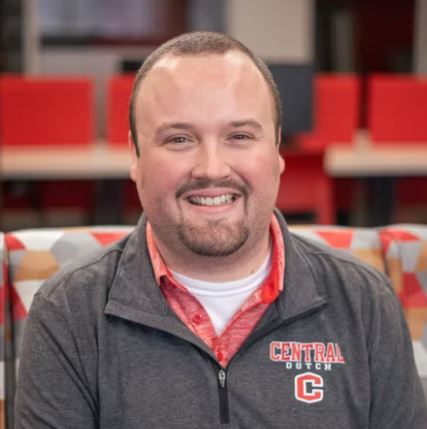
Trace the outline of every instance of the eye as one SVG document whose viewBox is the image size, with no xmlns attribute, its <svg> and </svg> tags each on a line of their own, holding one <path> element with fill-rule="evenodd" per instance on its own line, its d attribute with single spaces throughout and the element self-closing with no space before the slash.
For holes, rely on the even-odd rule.
<svg viewBox="0 0 427 429">
<path fill-rule="evenodd" d="M 237 132 L 233 134 L 228 138 L 229 143 L 238 146 L 245 146 L 252 142 L 254 138 L 251 134 L 243 132 Z"/>
<path fill-rule="evenodd" d="M 166 141 L 166 143 L 178 144 L 182 144 L 190 141 L 190 139 L 188 137 L 184 136 L 175 136 L 168 138 Z"/>
<path fill-rule="evenodd" d="M 195 139 L 190 136 L 184 135 L 175 135 L 168 137 L 164 140 L 164 144 L 167 149 L 173 151 L 181 151 L 189 149 L 194 145 Z"/>
</svg>

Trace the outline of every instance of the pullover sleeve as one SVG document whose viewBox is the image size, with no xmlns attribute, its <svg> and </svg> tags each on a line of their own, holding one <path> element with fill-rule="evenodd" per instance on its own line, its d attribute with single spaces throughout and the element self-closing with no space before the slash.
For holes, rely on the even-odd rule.
<svg viewBox="0 0 427 429">
<path fill-rule="evenodd" d="M 15 403 L 15 428 L 20 429 L 39 429 L 48 428 L 53 429 L 98 428 L 97 403 L 94 393 L 89 389 L 89 385 L 73 335 L 65 319 L 52 302 L 40 294 L 36 294 L 26 326 L 20 359 L 16 398 Z"/>
<path fill-rule="evenodd" d="M 408 330 L 405 317 L 399 302 L 390 289 L 385 288 L 374 311 L 371 330 L 375 334 L 371 336 L 370 346 L 371 390 L 371 396 L 370 429 L 422 429 L 427 428 L 427 411 L 426 402 L 415 364 L 411 340 Z"/>
</svg>

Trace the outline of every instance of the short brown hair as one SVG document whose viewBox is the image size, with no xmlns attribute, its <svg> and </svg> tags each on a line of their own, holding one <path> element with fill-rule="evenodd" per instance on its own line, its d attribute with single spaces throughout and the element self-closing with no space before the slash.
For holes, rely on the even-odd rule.
<svg viewBox="0 0 427 429">
<path fill-rule="evenodd" d="M 131 135 L 136 148 L 136 152 L 139 157 L 139 149 L 137 138 L 135 115 L 135 106 L 138 89 L 142 81 L 155 64 L 162 58 L 168 54 L 179 56 L 187 55 L 192 56 L 209 53 L 218 54 L 224 54 L 229 51 L 234 50 L 240 51 L 249 57 L 262 74 L 269 88 L 272 95 L 275 108 L 277 139 L 281 122 L 282 109 L 279 92 L 272 75 L 265 62 L 258 57 L 248 48 L 240 42 L 224 34 L 212 32 L 193 32 L 180 35 L 164 43 L 150 54 L 139 69 L 136 75 L 132 90 L 129 109 L 129 120 Z"/>
</svg>

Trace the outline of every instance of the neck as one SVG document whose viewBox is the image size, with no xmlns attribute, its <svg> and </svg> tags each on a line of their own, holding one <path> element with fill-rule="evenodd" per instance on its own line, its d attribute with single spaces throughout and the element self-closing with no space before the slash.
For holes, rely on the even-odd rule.
<svg viewBox="0 0 427 429">
<path fill-rule="evenodd" d="M 239 250 L 228 256 L 220 257 L 201 256 L 185 248 L 178 251 L 174 251 L 163 244 L 154 233 L 154 238 L 159 251 L 167 267 L 171 270 L 192 278 L 206 281 L 219 282 L 224 282 L 237 280 L 249 276 L 258 270 L 267 257 L 270 247 L 270 234 L 268 229 L 261 239 L 256 241 L 256 245 L 248 242 L 243 245 Z"/>
</svg>

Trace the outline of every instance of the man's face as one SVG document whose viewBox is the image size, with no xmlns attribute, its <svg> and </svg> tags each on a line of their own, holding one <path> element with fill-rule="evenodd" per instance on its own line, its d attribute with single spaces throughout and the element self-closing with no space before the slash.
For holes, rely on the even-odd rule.
<svg viewBox="0 0 427 429">
<path fill-rule="evenodd" d="M 245 55 L 235 50 L 222 55 L 212 54 L 193 56 L 166 56 L 153 67 L 140 85 L 136 101 L 135 114 L 140 157 L 136 157 L 134 150 L 131 177 L 136 182 L 139 195 L 159 246 L 170 254 L 182 255 L 190 253 L 205 256 L 226 256 L 256 245 L 268 235 L 268 228 L 277 193 L 280 175 L 284 167 L 276 144 L 274 108 L 271 94 L 259 70 Z"/>
</svg>

